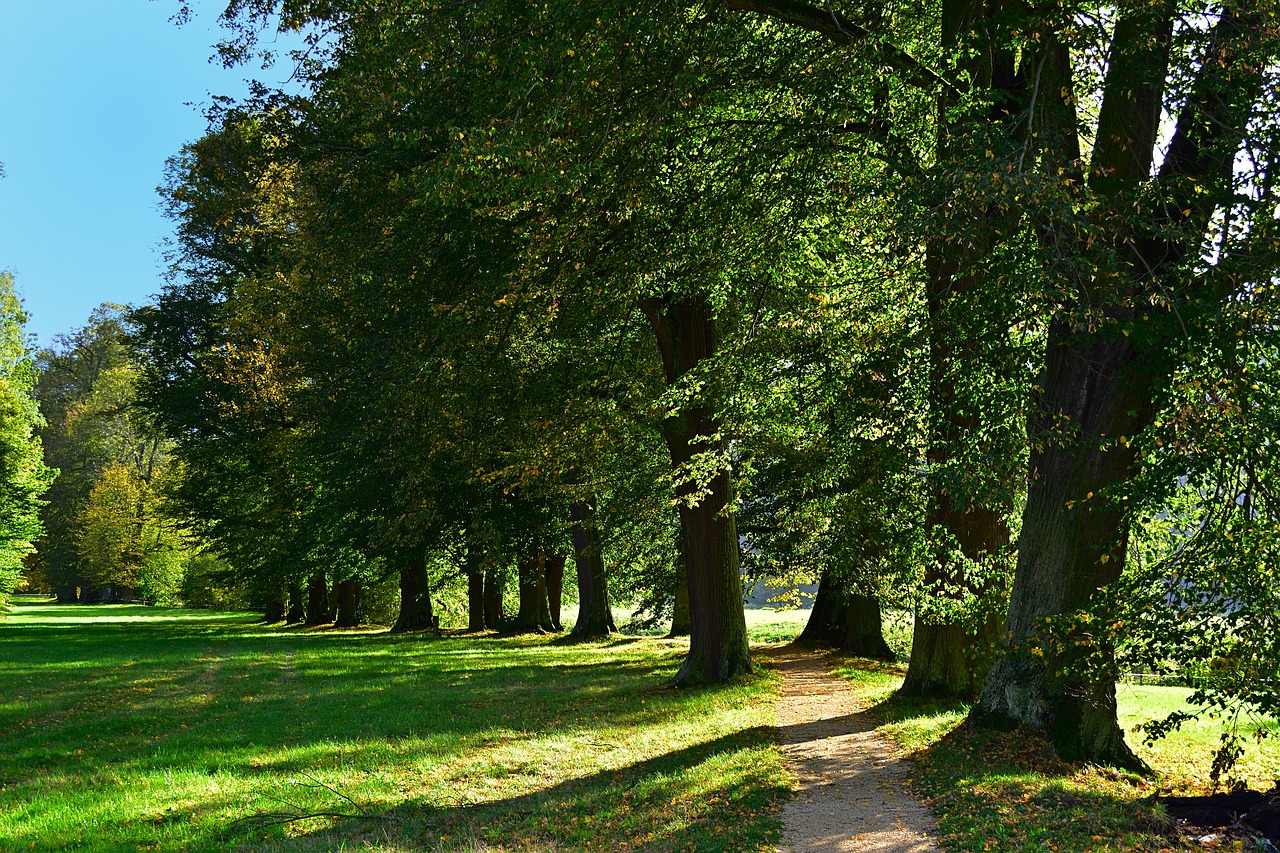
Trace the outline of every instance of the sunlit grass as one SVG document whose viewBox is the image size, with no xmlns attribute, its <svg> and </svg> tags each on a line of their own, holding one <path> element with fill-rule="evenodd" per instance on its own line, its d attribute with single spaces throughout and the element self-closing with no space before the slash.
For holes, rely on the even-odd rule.
<svg viewBox="0 0 1280 853">
<path fill-rule="evenodd" d="M 771 699 L 777 680 L 767 673 L 730 688 L 700 691 L 660 690 L 683 656 L 681 642 L 627 638 L 578 645 L 554 638 L 447 638 L 273 628 L 254 624 L 249 616 L 115 606 L 79 607 L 26 603 L 0 629 L 0 838 L 17 850 L 332 850 L 341 847 L 382 850 L 587 850 L 640 849 L 768 850 L 778 831 L 777 810 L 789 783 L 774 741 Z M 276 824 L 266 814 L 349 814 Z"/>
<path fill-rule="evenodd" d="M 922 700 L 896 695 L 906 668 L 853 658 L 832 658 L 833 667 L 880 723 L 878 731 L 901 745 L 913 760 L 913 781 L 938 818 L 943 848 L 949 851 L 1020 851 L 1031 853 L 1101 853 L 1105 851 L 1190 849 L 1150 800 L 1157 792 L 1205 792 L 1210 763 L 1225 723 L 1221 720 L 1199 720 L 1151 747 L 1130 731 L 1129 741 L 1156 773 L 1151 780 L 1092 766 L 1069 765 L 1059 761 L 1043 740 L 1027 730 L 1002 731 L 965 724 L 969 708 L 965 703 Z M 1181 706 L 1190 691 L 1183 688 L 1119 686 L 1120 722 L 1127 729 Z M 1280 773 L 1280 741 L 1270 740 L 1248 752 L 1236 771 L 1255 787 L 1266 789 Z"/>
</svg>

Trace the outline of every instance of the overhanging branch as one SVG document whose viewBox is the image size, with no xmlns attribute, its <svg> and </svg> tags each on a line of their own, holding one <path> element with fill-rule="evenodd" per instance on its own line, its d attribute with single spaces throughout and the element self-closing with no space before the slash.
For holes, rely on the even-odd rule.
<svg viewBox="0 0 1280 853">
<path fill-rule="evenodd" d="M 871 34 L 867 29 L 851 22 L 834 11 L 828 11 L 791 0 L 726 0 L 726 6 L 729 10 L 752 12 L 771 17 L 783 23 L 818 33 L 838 44 L 847 45 L 869 38 Z"/>
<path fill-rule="evenodd" d="M 851 21 L 832 10 L 823 9 L 793 0 L 725 0 L 726 8 L 732 11 L 750 12 L 766 16 L 785 24 L 814 32 L 841 46 L 849 46 L 874 38 L 869 30 Z M 940 85 L 959 95 L 959 90 L 939 73 L 917 60 L 904 50 L 890 43 L 879 41 L 878 46 L 881 50 L 883 62 L 890 67 L 909 72 L 929 84 Z"/>
</svg>

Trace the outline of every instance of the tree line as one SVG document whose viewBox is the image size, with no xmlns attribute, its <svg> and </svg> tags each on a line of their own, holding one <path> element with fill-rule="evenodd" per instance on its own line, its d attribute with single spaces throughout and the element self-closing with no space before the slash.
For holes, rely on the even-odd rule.
<svg viewBox="0 0 1280 853">
<path fill-rule="evenodd" d="M 805 638 L 883 657 L 882 608 L 910 608 L 916 618 L 905 691 L 977 698 L 975 716 L 1016 720 L 1047 732 L 1063 756 L 1140 767 L 1116 722 L 1115 679 L 1129 669 L 1203 674 L 1196 707 L 1280 711 L 1276 478 L 1277 362 L 1276 75 L 1280 25 L 1275 2 L 972 3 L 812 6 L 790 0 L 647 5 L 236 0 L 226 10 L 225 62 L 258 57 L 273 29 L 302 31 L 308 47 L 290 59 L 304 94 L 261 89 L 247 103 L 217 103 L 208 134 L 173 158 L 161 193 L 177 228 L 166 289 L 129 317 L 130 385 L 159 467 L 143 478 L 135 440 L 100 505 L 141 507 L 155 478 L 183 535 L 217 558 L 209 580 L 242 590 L 277 619 L 357 621 L 364 591 L 386 576 L 399 577 L 398 628 L 429 625 L 444 585 L 465 597 L 468 626 L 557 630 L 565 570 L 573 563 L 583 635 L 611 631 L 610 600 L 637 600 L 691 635 L 677 684 L 724 681 L 750 672 L 742 580 L 821 581 Z M 123 550 L 83 515 L 74 525 L 77 571 Z"/>
</svg>

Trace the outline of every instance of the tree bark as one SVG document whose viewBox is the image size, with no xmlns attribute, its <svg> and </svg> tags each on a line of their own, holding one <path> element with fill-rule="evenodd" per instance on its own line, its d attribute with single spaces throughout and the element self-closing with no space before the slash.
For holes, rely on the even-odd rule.
<svg viewBox="0 0 1280 853">
<path fill-rule="evenodd" d="M 908 695 L 974 700 L 996 650 L 1001 630 L 1001 621 L 996 615 L 980 621 L 978 630 L 969 630 L 962 624 L 940 621 L 929 616 L 927 606 L 918 607 L 914 619 L 912 648 L 909 666 L 901 690 Z M 966 560 L 981 561 L 1009 543 L 1010 532 L 1002 514 L 980 504 L 972 504 L 962 509 L 954 508 L 946 492 L 934 492 L 934 507 L 929 520 L 930 528 L 941 527 L 958 543 Z M 980 597 L 992 594 L 954 565 L 935 564 L 927 567 L 924 580 L 926 594 L 936 594 L 942 584 L 964 586 Z"/>
<path fill-rule="evenodd" d="M 547 632 L 553 630 L 549 607 L 546 572 L 546 553 L 539 550 L 520 564 L 518 589 L 519 599 L 519 611 L 509 627 L 517 631 Z"/>
<path fill-rule="evenodd" d="M 1045 620 L 1090 608 L 1095 592 L 1117 578 L 1122 568 L 1128 539 L 1121 505 L 1107 496 L 1109 488 L 1130 479 L 1137 470 L 1133 444 L 1114 440 L 1135 435 L 1151 420 L 1152 412 L 1130 370 L 1135 355 L 1128 339 L 1075 338 L 1061 321 L 1051 324 L 1043 387 L 1046 395 L 1039 424 L 1046 432 L 1061 429 L 1050 414 L 1070 416 L 1071 426 L 1055 439 L 1051 433 L 1032 455 L 1031 483 L 1023 519 L 1018 562 L 1006 627 L 1012 646 L 993 666 L 982 692 L 980 713 L 1011 718 L 1048 732 L 1062 757 L 1139 768 L 1143 765 L 1127 745 L 1117 722 L 1114 677 L 1096 665 L 1089 674 L 1079 671 L 1083 659 L 1069 634 L 1059 652 L 1044 634 Z M 1111 653 L 1108 646 L 1087 648 L 1104 660 Z M 1049 651 L 1036 652 L 1036 645 L 1048 645 Z"/>
<path fill-rule="evenodd" d="M 483 585 L 484 611 L 485 621 L 488 628 L 493 629 L 499 628 L 504 620 L 503 603 L 505 580 L 503 572 L 499 567 L 493 566 L 485 569 Z"/>
<path fill-rule="evenodd" d="M 468 631 L 473 633 L 483 631 L 488 627 L 485 619 L 484 576 L 483 571 L 477 570 L 468 573 Z"/>
<path fill-rule="evenodd" d="M 894 662 L 896 657 L 884 639 L 881 609 L 878 598 L 843 589 L 828 575 L 824 574 L 820 581 L 810 618 L 797 641 L 837 648 L 864 657 Z"/>
<path fill-rule="evenodd" d="M 305 615 L 305 592 L 302 585 L 299 581 L 295 580 L 290 582 L 288 594 L 288 608 L 285 618 L 286 624 L 297 624 L 303 622 Z"/>
<path fill-rule="evenodd" d="M 391 631 L 398 632 L 434 626 L 434 614 L 428 575 L 424 558 L 415 557 L 408 560 L 400 571 L 400 606 L 398 618 Z"/>
<path fill-rule="evenodd" d="M 1211 292 L 1213 277 L 1166 281 L 1198 250 L 1220 200 L 1231 191 L 1233 162 L 1254 104 L 1262 91 L 1264 63 L 1252 54 L 1252 42 L 1266 32 L 1259 7 L 1245 4 L 1227 8 L 1211 29 L 1203 60 L 1159 171 L 1159 183 L 1168 187 L 1195 184 L 1167 203 L 1154 206 L 1145 236 L 1109 221 L 1096 231 L 1121 265 L 1112 277 L 1098 276 L 1106 292 L 1096 293 L 1093 277 L 1072 282 L 1084 306 L 1065 302 L 1050 324 L 1038 417 L 1032 424 L 1031 476 L 1007 627 L 1013 644 L 989 674 L 977 713 L 1007 717 L 1047 731 L 1064 757 L 1144 769 L 1118 729 L 1110 640 L 1061 629 L 1055 637 L 1044 637 L 1045 621 L 1089 609 L 1097 592 L 1121 574 L 1129 531 L 1118 490 L 1139 471 L 1134 441 L 1153 419 L 1159 394 L 1178 362 L 1177 348 L 1165 345 L 1181 336 L 1181 318 L 1150 295 L 1216 302 L 1229 294 Z M 1156 4 L 1126 10 L 1116 28 L 1089 181 L 1100 197 L 1115 201 L 1120 220 L 1130 214 L 1122 193 L 1149 180 L 1170 47 L 1174 4 Z M 1084 307 L 1102 306 L 1102 317 L 1083 323 Z M 1143 335 L 1117 334 L 1133 324 Z M 1063 236 L 1044 228 L 1047 241 Z"/>
<path fill-rule="evenodd" d="M 339 628 L 346 628 L 357 627 L 359 623 L 359 607 L 362 589 L 358 580 L 345 580 L 338 583 L 336 588 L 337 596 L 337 606 L 334 627 Z"/>
<path fill-rule="evenodd" d="M 729 508 L 734 494 L 729 473 L 722 467 L 707 483 L 694 482 L 686 473 L 677 487 L 688 580 L 691 628 L 689 653 L 672 683 L 678 685 L 725 681 L 752 670 L 745 623 L 738 538 L 734 516 Z M 640 304 L 653 328 L 663 359 L 667 385 L 675 385 L 689 372 L 716 353 L 717 337 L 710 306 L 704 296 L 675 299 L 646 299 Z M 695 458 L 706 455 L 723 456 L 725 450 L 713 404 L 694 398 L 661 425 L 675 471 L 680 472 Z"/>
<path fill-rule="evenodd" d="M 954 316 L 956 298 L 982 285 L 982 280 L 971 268 L 1015 225 L 1018 213 L 1001 215 L 981 208 L 972 211 L 973 222 L 983 224 L 964 253 L 940 237 L 926 241 L 926 264 L 930 359 L 928 463 L 935 473 L 951 463 L 955 448 L 963 447 L 982 434 L 982 407 L 957 397 L 956 375 L 982 361 L 977 342 L 961 332 Z M 917 608 L 913 629 L 913 646 L 903 690 L 913 695 L 972 698 L 986 671 L 981 666 L 990 659 L 994 636 L 928 617 L 928 608 Z M 1012 108 L 1022 100 L 1026 86 L 1012 52 L 979 23 L 988 10 L 983 0 L 943 0 L 941 33 L 944 50 L 955 53 L 967 34 L 979 41 L 955 69 L 974 86 L 987 89 L 992 96 L 986 124 L 1008 129 L 1022 120 L 1022 112 Z M 1009 544 L 1010 532 L 1004 517 L 1007 508 L 988 506 L 965 495 L 953 495 L 945 483 L 934 483 L 926 529 L 934 536 L 936 531 L 958 545 L 964 560 L 979 563 Z M 952 561 L 925 566 L 926 595 L 946 584 L 982 596 L 987 586 L 967 576 L 963 566 Z M 977 139 L 960 125 L 976 117 L 963 115 L 957 124 L 938 123 L 938 160 L 965 159 Z M 938 94 L 939 116 L 954 114 L 958 99 L 955 92 L 942 89 Z"/>
<path fill-rule="evenodd" d="M 62 604 L 72 604 L 77 602 L 78 598 L 77 590 L 74 586 L 68 587 L 57 587 L 55 592 L 57 603 Z"/>
<path fill-rule="evenodd" d="M 571 632 L 573 636 L 582 638 L 608 635 L 616 630 L 608 597 L 606 568 L 600 550 L 598 531 L 595 524 L 595 507 L 591 501 L 580 501 L 572 504 L 570 508 L 579 599 L 579 610 L 577 620 Z"/>
<path fill-rule="evenodd" d="M 326 624 L 332 620 L 332 616 L 329 606 L 329 592 L 327 580 L 323 571 L 318 571 L 312 574 L 308 582 L 307 593 L 307 599 L 304 618 L 306 625 L 311 626 Z"/>
<path fill-rule="evenodd" d="M 547 554 L 545 560 L 545 580 L 547 592 L 550 621 L 552 628 L 557 632 L 562 631 L 561 618 L 561 609 L 565 566 L 568 559 L 562 554 Z"/>
<path fill-rule="evenodd" d="M 691 630 L 688 577 L 684 553 L 683 530 L 678 530 L 676 535 L 674 568 L 676 576 L 673 594 L 672 615 L 672 624 L 667 637 L 671 639 L 690 636 Z"/>
<path fill-rule="evenodd" d="M 264 609 L 264 622 L 267 624 L 274 624 L 283 621 L 286 613 L 286 601 L 283 589 L 273 589 L 268 594 L 267 600 Z"/>
<path fill-rule="evenodd" d="M 672 639 L 691 635 L 691 617 L 690 613 L 688 577 L 682 562 L 678 566 L 676 584 L 673 596 L 672 623 L 667 637 Z"/>
</svg>

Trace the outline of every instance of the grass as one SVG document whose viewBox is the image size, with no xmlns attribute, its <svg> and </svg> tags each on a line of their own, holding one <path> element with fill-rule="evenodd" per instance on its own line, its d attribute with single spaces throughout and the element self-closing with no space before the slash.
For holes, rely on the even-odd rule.
<svg viewBox="0 0 1280 853">
<path fill-rule="evenodd" d="M 572 850 L 769 850 L 778 837 L 780 803 L 788 796 L 789 778 L 774 742 L 772 703 L 777 678 L 767 672 L 734 687 L 696 692 L 658 689 L 682 659 L 682 644 L 645 637 L 576 644 L 553 638 L 431 638 L 366 631 L 279 629 L 254 624 L 243 615 L 124 606 L 64 606 L 26 601 L 0 629 L 0 849 L 47 851 Z M 273 823 L 271 813 L 359 815 Z"/>
<path fill-rule="evenodd" d="M 904 671 L 903 667 L 850 658 L 835 658 L 835 667 L 879 721 L 879 731 L 903 746 L 913 757 L 913 782 L 938 816 L 942 847 L 949 851 L 1019 851 L 1023 853 L 1088 853 L 1198 849 L 1179 837 L 1152 798 L 1158 793 L 1207 793 L 1210 760 L 1224 726 L 1220 720 L 1203 720 L 1150 747 L 1134 733 L 1129 740 L 1157 774 L 1150 780 L 1091 766 L 1068 765 L 1058 760 L 1046 742 L 1026 730 L 1003 732 L 963 724 L 969 709 L 966 704 L 918 700 L 895 695 Z M 1189 692 L 1183 688 L 1120 686 L 1120 722 L 1129 730 L 1139 722 L 1164 715 L 1182 703 Z M 1245 755 L 1238 770 L 1253 787 L 1266 790 L 1280 774 L 1280 753 L 1274 739 Z M 1253 849 L 1234 839 L 1218 849 Z"/>
</svg>

